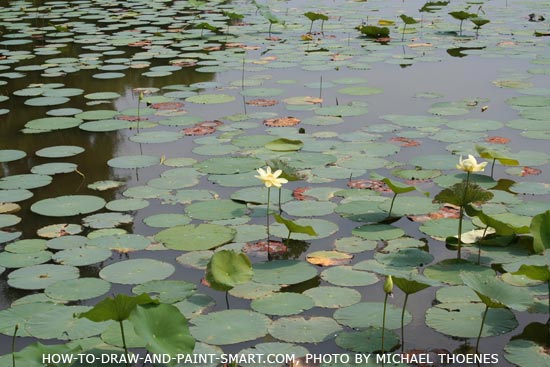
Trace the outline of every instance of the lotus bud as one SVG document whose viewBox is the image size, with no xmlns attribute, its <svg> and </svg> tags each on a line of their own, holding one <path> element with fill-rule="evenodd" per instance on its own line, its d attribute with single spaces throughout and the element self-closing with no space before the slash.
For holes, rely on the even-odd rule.
<svg viewBox="0 0 550 367">
<path fill-rule="evenodd" d="M 392 294 L 393 286 L 393 280 L 391 275 L 387 275 L 385 280 L 383 288 L 385 293 L 388 294 Z"/>
</svg>

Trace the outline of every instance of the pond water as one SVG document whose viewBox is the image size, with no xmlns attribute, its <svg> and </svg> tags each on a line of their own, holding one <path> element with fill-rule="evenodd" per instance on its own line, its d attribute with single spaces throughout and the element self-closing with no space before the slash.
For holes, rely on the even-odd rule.
<svg viewBox="0 0 550 367">
<path fill-rule="evenodd" d="M 465 345 L 475 346 L 484 307 L 472 289 L 463 285 L 458 270 L 481 272 L 508 292 L 515 288 L 530 300 L 530 304 L 503 303 L 504 309 L 491 309 L 480 343 L 480 353 L 498 353 L 498 366 L 550 365 L 550 357 L 537 346 L 547 343 L 540 328 L 548 318 L 546 285 L 511 274 L 523 264 L 545 265 L 544 257 L 532 253 L 529 228 L 533 217 L 550 209 L 550 127 L 550 55 L 548 39 L 550 4 L 531 1 L 442 2 L 427 8 L 424 1 L 283 1 L 260 3 L 245 1 L 81 1 L 0 1 L 0 251 L 0 366 L 11 366 L 11 337 L 15 324 L 21 324 L 16 351 L 36 341 L 52 344 L 75 339 L 85 350 L 117 343 L 112 325 L 71 327 L 72 316 L 117 293 L 131 293 L 134 286 L 145 283 L 151 289 L 164 289 L 188 320 L 202 351 L 237 353 L 245 348 L 286 353 L 365 353 L 377 351 L 384 293 L 382 287 L 386 273 L 400 278 L 417 271 L 432 286 L 409 299 L 404 349 L 425 351 L 454 350 Z M 490 164 L 471 179 L 495 196 L 478 207 L 508 228 L 506 246 L 482 246 L 479 266 L 477 246 L 463 248 L 457 271 L 439 267 L 457 256 L 457 250 L 445 246 L 445 237 L 457 235 L 459 209 L 432 202 L 438 193 L 467 177 L 455 167 L 460 158 L 471 154 Z M 222 331 L 203 325 L 207 314 L 230 322 L 225 295 L 201 283 L 214 248 L 247 252 L 255 267 L 254 282 L 230 290 L 227 300 L 232 310 L 253 310 L 243 322 L 246 329 L 259 331 L 219 341 Z M 267 189 L 253 176 L 268 163 L 297 178 L 283 186 L 281 215 L 315 229 L 316 235 L 293 234 L 287 248 L 270 263 L 265 250 Z M 395 286 L 387 327 L 394 330 L 385 348 L 399 350 L 400 314 L 405 295 Z M 396 198 L 391 222 L 387 220 L 392 194 L 380 180 L 385 177 L 417 188 Z M 362 24 L 389 28 L 390 37 L 367 37 L 355 29 Z M 462 25 L 448 13 L 465 11 L 474 19 L 490 19 L 477 32 L 468 18 Z M 288 231 L 271 216 L 271 240 L 284 242 Z M 479 218 L 465 217 L 463 232 L 486 227 Z M 479 158 L 479 145 L 498 158 L 492 173 L 491 159 Z M 290 292 L 302 295 L 296 299 L 263 299 Z M 310 22 L 305 13 L 326 14 L 329 19 Z M 144 341 L 132 334 L 135 351 L 143 351 Z M 277 190 L 270 190 L 271 210 L 277 209 Z M 291 326 L 302 321 L 309 332 L 305 335 Z M 403 28 L 402 14 L 417 21 Z M 174 240 L 165 237 L 171 227 L 177 227 Z M 197 288 L 192 298 L 181 287 Z M 201 232 L 191 225 L 212 224 Z M 226 229 L 231 235 L 226 241 L 218 232 Z M 54 315 L 70 315 L 55 324 Z"/>
</svg>

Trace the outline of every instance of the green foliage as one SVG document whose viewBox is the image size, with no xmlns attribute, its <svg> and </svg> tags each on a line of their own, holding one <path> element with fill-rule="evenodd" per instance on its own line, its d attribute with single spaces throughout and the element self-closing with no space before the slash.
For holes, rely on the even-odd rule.
<svg viewBox="0 0 550 367">
<path fill-rule="evenodd" d="M 500 236 L 512 236 L 512 235 L 528 233 L 530 229 L 525 226 L 520 227 L 516 227 L 509 223 L 505 223 L 487 215 L 481 210 L 476 209 L 470 205 L 466 205 L 464 209 L 467 214 L 471 217 L 477 216 L 484 224 L 494 229 L 496 234 Z"/>
<path fill-rule="evenodd" d="M 243 14 L 235 13 L 236 12 L 223 11 L 222 13 L 230 19 L 233 20 L 239 20 L 244 18 L 244 16 Z"/>
<path fill-rule="evenodd" d="M 396 194 L 400 194 L 410 192 L 416 190 L 416 186 L 409 186 L 396 182 L 394 182 L 388 178 L 385 178 L 381 180 Z"/>
<path fill-rule="evenodd" d="M 275 159 L 277 158 L 266 161 L 266 165 L 272 168 L 273 171 L 282 170 L 282 174 L 278 177 L 287 179 L 289 181 L 297 181 L 301 179 L 297 174 L 295 169 L 289 166 L 285 161 L 278 159 Z"/>
<path fill-rule="evenodd" d="M 401 14 L 400 17 L 406 25 L 410 25 L 418 23 L 419 22 L 415 19 L 411 17 L 404 14 Z"/>
<path fill-rule="evenodd" d="M 550 282 L 550 269 L 548 265 L 544 266 L 528 265 L 522 264 L 517 272 L 511 273 L 514 275 L 525 275 L 530 279 L 545 282 L 547 283 Z"/>
<path fill-rule="evenodd" d="M 452 16 L 454 18 L 458 20 L 462 21 L 467 19 L 476 17 L 476 14 L 470 13 L 463 11 L 456 11 L 452 12 L 447 13 Z"/>
<path fill-rule="evenodd" d="M 247 255 L 243 253 L 238 254 L 233 251 L 227 250 L 222 250 L 214 254 L 207 265 L 206 274 L 206 279 L 210 284 L 211 288 L 222 291 L 227 291 L 235 287 L 236 285 L 245 283 L 251 279 L 253 275 L 253 271 L 251 263 Z"/>
<path fill-rule="evenodd" d="M 321 13 L 311 12 L 307 12 L 303 14 L 310 20 L 313 22 L 317 20 L 321 20 L 325 21 L 329 19 L 327 15 Z"/>
<path fill-rule="evenodd" d="M 550 248 L 550 210 L 545 212 L 537 215 L 533 217 L 530 226 L 530 230 L 533 237 L 533 248 L 536 253 L 542 253 L 546 249 Z"/>
<path fill-rule="evenodd" d="M 148 294 L 144 293 L 136 296 L 130 296 L 123 294 L 119 294 L 112 298 L 110 297 L 106 298 L 97 304 L 90 310 L 84 313 L 77 315 L 80 318 L 86 318 L 92 321 L 97 322 L 112 320 L 120 322 L 128 319 L 132 311 L 139 305 L 154 303 L 158 303 L 158 301 L 153 300 Z"/>
<path fill-rule="evenodd" d="M 463 207 L 469 204 L 476 203 L 483 203 L 491 199 L 494 195 L 490 192 L 481 188 L 479 185 L 471 183 L 461 182 L 443 190 L 435 196 L 434 200 L 439 203 L 448 203 Z"/>
<path fill-rule="evenodd" d="M 381 27 L 369 25 L 361 25 L 355 28 L 362 34 L 369 38 L 378 38 L 389 37 L 390 33 L 390 31 L 388 27 Z"/>
<path fill-rule="evenodd" d="M 490 159 L 497 160 L 503 165 L 511 166 L 515 166 L 519 165 L 519 161 L 515 159 L 506 156 L 500 152 L 478 145 L 475 146 L 476 150 L 481 157 L 486 159 Z"/>
<path fill-rule="evenodd" d="M 130 320 L 137 335 L 141 337 L 146 343 L 146 348 L 150 353 L 175 355 L 192 353 L 196 342 L 189 332 L 187 321 L 176 306 L 165 304 L 146 304 L 144 305 L 138 305 L 130 315 Z"/>
<path fill-rule="evenodd" d="M 476 27 L 474 28 L 479 29 L 484 25 L 490 23 L 490 20 L 475 16 L 477 17 L 470 18 L 470 20 Z"/>
<path fill-rule="evenodd" d="M 402 277 L 394 276 L 393 279 L 394 284 L 402 291 L 406 294 L 413 294 L 430 287 L 432 285 L 425 283 L 421 282 L 412 278 L 407 279 Z M 437 284 L 437 282 L 430 282 Z"/>
<path fill-rule="evenodd" d="M 451 2 L 449 1 L 427 1 L 419 10 L 419 12 L 433 12 L 449 4 Z"/>
</svg>

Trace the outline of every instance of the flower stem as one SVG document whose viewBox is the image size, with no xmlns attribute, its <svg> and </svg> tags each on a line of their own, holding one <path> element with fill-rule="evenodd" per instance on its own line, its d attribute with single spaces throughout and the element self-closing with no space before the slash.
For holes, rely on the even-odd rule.
<svg viewBox="0 0 550 367">
<path fill-rule="evenodd" d="M 460 208 L 459 215 L 458 238 L 458 251 L 457 258 L 461 260 L 461 256 L 462 234 L 462 225 L 464 214 L 464 204 L 466 197 L 468 189 L 470 177 L 470 173 L 468 170 L 467 174 L 463 196 L 461 202 Z"/>
<path fill-rule="evenodd" d="M 475 352 L 479 354 L 479 344 L 483 329 L 484 325 L 484 321 L 485 322 L 489 307 L 487 306 L 486 306 L 482 320 L 482 321 L 476 344 Z"/>
<path fill-rule="evenodd" d="M 384 352 L 384 345 L 385 329 L 386 313 L 387 301 L 389 293 L 386 293 L 385 296 L 384 301 L 382 326 L 381 345 L 381 353 L 383 356 Z"/>
<path fill-rule="evenodd" d="M 496 158 L 494 158 L 492 162 L 491 169 L 491 178 L 493 178 L 493 173 L 496 160 Z"/>
<path fill-rule="evenodd" d="M 125 352 L 126 367 L 129 367 L 128 358 L 129 354 L 128 353 L 125 336 L 123 324 L 123 320 L 119 321 L 120 328 L 122 340 L 124 352 Z"/>
<path fill-rule="evenodd" d="M 401 350 L 403 354 L 404 352 L 404 343 L 405 339 L 404 338 L 404 319 L 406 308 L 407 303 L 409 295 L 408 293 L 405 293 L 405 297 L 402 311 L 401 316 Z"/>
<path fill-rule="evenodd" d="M 268 260 L 271 260 L 270 249 L 270 217 L 269 219 L 270 213 L 270 187 L 268 187 L 267 204 L 266 220 L 267 238 L 267 254 Z"/>
<path fill-rule="evenodd" d="M 281 199 L 282 187 L 279 187 L 278 192 L 278 202 L 279 214 L 282 214 L 281 203 Z"/>
</svg>

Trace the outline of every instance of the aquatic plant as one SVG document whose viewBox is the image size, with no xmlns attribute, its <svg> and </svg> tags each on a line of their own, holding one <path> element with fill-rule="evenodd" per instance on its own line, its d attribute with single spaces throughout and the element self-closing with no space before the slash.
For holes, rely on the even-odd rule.
<svg viewBox="0 0 550 367">
<path fill-rule="evenodd" d="M 290 241 L 291 233 L 298 233 L 307 234 L 311 236 L 318 236 L 312 226 L 308 225 L 306 226 L 300 225 L 291 220 L 285 218 L 278 214 L 274 214 L 274 217 L 277 222 L 282 224 L 286 227 L 288 231 L 288 235 L 285 244 L 288 245 Z"/>
<path fill-rule="evenodd" d="M 253 275 L 253 270 L 250 260 L 246 254 L 242 253 L 237 253 L 231 250 L 223 250 L 213 254 L 207 265 L 205 278 L 209 283 L 211 288 L 217 290 L 226 292 L 225 293 L 227 307 L 229 310 L 228 291 L 235 287 L 236 285 L 245 283 L 251 279 Z"/>
<path fill-rule="evenodd" d="M 362 34 L 369 38 L 385 38 L 389 37 L 390 33 L 390 29 L 387 27 L 381 27 L 369 25 L 361 25 L 356 27 L 357 30 Z"/>
<path fill-rule="evenodd" d="M 416 190 L 416 186 L 409 186 L 403 185 L 399 183 L 394 182 L 388 178 L 385 178 L 381 180 L 383 182 L 392 190 L 393 194 L 394 194 L 392 198 L 388 215 L 388 218 L 390 218 L 392 213 L 394 202 L 398 194 L 400 194 L 410 192 Z"/>
<path fill-rule="evenodd" d="M 417 20 L 411 17 L 401 13 L 400 18 L 403 20 L 404 24 L 402 35 L 402 42 L 404 39 L 404 37 L 407 25 L 417 24 L 418 22 Z"/>
<path fill-rule="evenodd" d="M 385 281 L 383 285 L 383 289 L 385 293 L 383 309 L 382 321 L 381 342 L 381 354 L 384 354 L 384 345 L 385 329 L 386 319 L 387 301 L 389 296 L 393 296 L 393 280 L 391 275 L 386 275 Z"/>
<path fill-rule="evenodd" d="M 474 23 L 475 27 L 474 28 L 476 31 L 476 37 L 478 37 L 480 28 L 486 24 L 490 23 L 490 20 L 476 16 L 476 17 L 469 18 L 472 23 Z"/>
<path fill-rule="evenodd" d="M 303 14 L 311 21 L 310 27 L 308 33 L 311 33 L 313 24 L 315 20 L 321 20 L 321 33 L 325 32 L 323 30 L 324 22 L 329 19 L 328 16 L 322 13 L 311 12 L 307 12 Z"/>
<path fill-rule="evenodd" d="M 491 169 L 491 173 L 490 177 L 493 178 L 494 168 L 495 162 L 498 160 L 502 165 L 511 166 L 515 166 L 519 165 L 519 161 L 513 158 L 509 157 L 498 151 L 493 150 L 480 145 L 476 145 L 475 148 L 479 155 L 483 158 L 492 160 Z"/>
<path fill-rule="evenodd" d="M 466 205 L 473 203 L 482 203 L 490 200 L 493 196 L 493 194 L 476 184 L 470 183 L 470 176 L 472 172 L 482 172 L 487 164 L 487 162 L 478 163 L 476 159 L 471 154 L 467 159 L 463 159 L 460 157 L 459 162 L 456 166 L 457 169 L 464 171 L 467 175 L 463 181 L 443 190 L 434 197 L 435 201 L 441 203 L 448 203 L 459 206 L 458 240 L 458 251 L 457 258 L 461 260 L 462 230 L 462 226 L 464 215 L 464 209 Z"/>
<path fill-rule="evenodd" d="M 270 192 L 272 186 L 279 188 L 281 188 L 283 184 L 288 182 L 288 180 L 284 178 L 280 177 L 282 173 L 282 170 L 277 170 L 273 173 L 270 166 L 267 166 L 265 170 L 261 168 L 258 168 L 257 171 L 259 175 L 253 176 L 263 182 L 267 190 L 267 199 L 266 220 L 267 242 L 267 250 L 268 260 L 270 257 L 270 252 L 269 248 L 270 244 Z"/>
<path fill-rule="evenodd" d="M 477 17 L 477 14 L 471 13 L 469 13 L 465 11 L 454 11 L 447 14 L 451 15 L 454 18 L 460 21 L 460 36 L 462 36 L 462 28 L 464 20 L 466 20 L 472 18 Z"/>
</svg>

